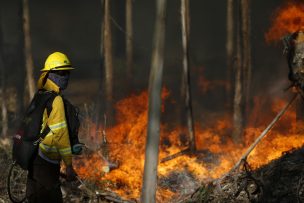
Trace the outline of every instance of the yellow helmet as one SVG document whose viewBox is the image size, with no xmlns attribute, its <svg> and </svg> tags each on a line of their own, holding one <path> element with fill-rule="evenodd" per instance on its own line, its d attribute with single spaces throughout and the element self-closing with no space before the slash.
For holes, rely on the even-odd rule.
<svg viewBox="0 0 304 203">
<path fill-rule="evenodd" d="M 43 71 L 49 71 L 54 70 L 52 71 L 61 70 L 73 70 L 72 66 L 69 60 L 66 55 L 60 52 L 55 52 L 51 54 L 47 57 L 47 58 L 45 62 L 44 68 L 40 70 Z"/>
</svg>

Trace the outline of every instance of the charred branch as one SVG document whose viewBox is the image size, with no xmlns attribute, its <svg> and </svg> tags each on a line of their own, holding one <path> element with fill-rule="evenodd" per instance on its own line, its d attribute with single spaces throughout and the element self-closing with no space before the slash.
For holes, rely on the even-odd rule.
<svg viewBox="0 0 304 203">
<path fill-rule="evenodd" d="M 169 161 L 176 158 L 180 156 L 182 156 L 186 154 L 189 154 L 193 151 L 189 148 L 186 149 L 181 151 L 167 157 L 162 159 L 161 162 L 162 163 Z"/>
</svg>

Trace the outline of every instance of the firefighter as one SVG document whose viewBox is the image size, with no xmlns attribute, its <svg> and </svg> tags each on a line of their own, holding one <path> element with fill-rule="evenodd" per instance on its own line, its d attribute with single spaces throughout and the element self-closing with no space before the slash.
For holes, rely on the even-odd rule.
<svg viewBox="0 0 304 203">
<path fill-rule="evenodd" d="M 70 71 L 74 69 L 66 55 L 60 52 L 56 52 L 49 55 L 46 60 L 42 72 L 38 81 L 38 89 L 42 89 L 48 91 L 53 91 L 59 94 L 54 99 L 52 103 L 51 113 L 48 113 L 46 108 L 43 114 L 42 126 L 42 130 L 48 126 L 50 130 L 43 140 L 40 142 L 37 155 L 29 169 L 26 194 L 28 202 L 32 203 L 44 203 L 48 202 L 53 203 L 58 203 L 63 202 L 59 179 L 60 173 L 60 162 L 63 161 L 66 169 L 67 180 L 71 181 L 76 179 L 76 174 L 73 168 L 72 161 L 72 155 L 67 123 L 65 115 L 65 112 L 63 100 L 61 96 L 61 91 L 67 88 L 70 74 Z"/>
</svg>

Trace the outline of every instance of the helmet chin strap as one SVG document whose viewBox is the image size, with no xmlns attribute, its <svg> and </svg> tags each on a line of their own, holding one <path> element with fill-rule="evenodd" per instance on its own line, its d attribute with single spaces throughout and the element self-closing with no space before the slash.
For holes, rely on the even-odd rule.
<svg viewBox="0 0 304 203">
<path fill-rule="evenodd" d="M 69 79 L 69 75 L 64 75 L 62 76 L 55 73 L 49 73 L 48 78 L 52 81 L 57 85 L 58 85 L 61 90 L 63 90 L 67 88 Z"/>
</svg>

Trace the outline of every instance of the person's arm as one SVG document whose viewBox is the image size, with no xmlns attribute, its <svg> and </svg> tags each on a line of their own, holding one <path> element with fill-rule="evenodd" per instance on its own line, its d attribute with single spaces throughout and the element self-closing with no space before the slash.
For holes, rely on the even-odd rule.
<svg viewBox="0 0 304 203">
<path fill-rule="evenodd" d="M 53 143 L 56 147 L 60 155 L 66 166 L 66 170 L 67 178 L 68 180 L 72 180 L 75 179 L 76 174 L 73 168 L 72 163 L 72 153 L 71 148 L 67 123 L 66 121 L 64 105 L 63 100 L 61 96 L 57 96 L 54 100 L 52 106 L 52 110 L 49 117 L 48 121 L 48 125 L 50 128 L 54 136 L 53 137 Z"/>
</svg>

